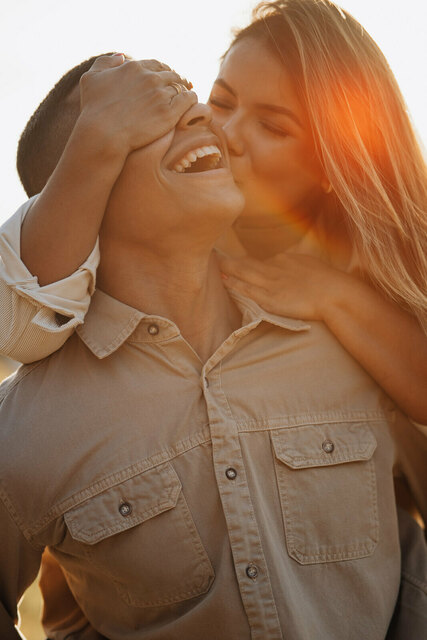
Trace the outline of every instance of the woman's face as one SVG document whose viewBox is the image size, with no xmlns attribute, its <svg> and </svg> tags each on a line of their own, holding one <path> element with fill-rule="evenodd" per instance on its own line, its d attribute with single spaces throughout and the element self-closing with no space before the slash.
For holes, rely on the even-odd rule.
<svg viewBox="0 0 427 640">
<path fill-rule="evenodd" d="M 268 215 L 293 216 L 306 215 L 309 208 L 321 193 L 322 172 L 314 151 L 309 129 L 288 72 L 278 58 L 262 43 L 253 38 L 247 37 L 232 47 L 225 58 L 211 92 L 209 103 L 213 111 L 214 121 L 222 126 L 228 145 L 233 175 L 244 195 L 246 203 L 243 215 L 256 217 Z"/>
</svg>

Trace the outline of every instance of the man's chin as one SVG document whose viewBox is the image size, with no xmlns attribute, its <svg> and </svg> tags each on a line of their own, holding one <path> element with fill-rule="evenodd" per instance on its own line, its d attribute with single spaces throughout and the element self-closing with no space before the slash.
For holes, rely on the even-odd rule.
<svg viewBox="0 0 427 640">
<path fill-rule="evenodd" d="M 197 197 L 198 215 L 207 218 L 211 218 L 219 223 L 222 222 L 225 229 L 231 226 L 240 215 L 244 207 L 245 201 L 241 193 L 234 185 L 228 189 L 224 189 L 210 193 L 204 193 L 200 192 Z"/>
</svg>

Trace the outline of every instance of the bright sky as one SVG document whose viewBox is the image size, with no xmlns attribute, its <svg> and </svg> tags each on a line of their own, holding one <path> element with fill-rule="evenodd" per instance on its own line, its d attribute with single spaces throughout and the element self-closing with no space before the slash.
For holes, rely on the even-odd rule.
<svg viewBox="0 0 427 640">
<path fill-rule="evenodd" d="M 2 51 L 0 100 L 2 106 L 0 164 L 2 180 L 2 197 L 0 207 L 0 222 L 8 217 L 26 198 L 15 169 L 16 146 L 20 134 L 33 111 L 63 73 L 84 59 L 96 54 L 111 50 L 126 52 L 136 58 L 157 58 L 169 64 L 192 81 L 202 101 L 206 100 L 210 86 L 217 73 L 218 60 L 230 41 L 232 27 L 246 25 L 256 0 L 9 0 L 3 0 L 0 12 L 0 39 Z M 345 0 L 340 5 L 351 12 L 371 34 L 383 50 L 400 84 L 418 133 L 427 146 L 427 76 L 425 69 L 427 58 L 427 0 Z"/>
</svg>

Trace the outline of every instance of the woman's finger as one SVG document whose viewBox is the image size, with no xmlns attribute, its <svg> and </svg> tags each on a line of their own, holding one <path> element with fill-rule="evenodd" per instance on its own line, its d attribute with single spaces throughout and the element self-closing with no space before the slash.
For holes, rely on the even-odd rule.
<svg viewBox="0 0 427 640">
<path fill-rule="evenodd" d="M 218 256 L 219 264 L 222 272 L 230 276 L 233 276 L 240 280 L 250 283 L 263 288 L 267 288 L 270 281 L 277 279 L 279 270 L 276 268 L 251 258 L 236 259 L 222 256 Z"/>
<path fill-rule="evenodd" d="M 222 279 L 227 290 L 235 291 L 254 301 L 267 311 L 269 311 L 269 302 L 271 298 L 270 294 L 263 288 L 249 282 L 246 282 L 232 276 L 228 276 Z"/>
<path fill-rule="evenodd" d="M 153 71 L 171 71 L 171 68 L 167 65 L 155 59 L 144 59 L 146 60 L 141 60 L 142 65 L 146 68 Z"/>
<path fill-rule="evenodd" d="M 267 260 L 267 264 L 281 268 L 283 268 L 290 264 L 292 257 L 290 257 L 288 253 L 284 252 L 285 253 L 279 253 L 272 257 Z"/>
<path fill-rule="evenodd" d="M 117 67 L 122 65 L 126 59 L 125 54 L 113 54 L 111 55 L 107 55 L 99 56 L 94 62 L 87 73 L 91 72 L 94 73 L 100 72 L 112 68 Z"/>
<path fill-rule="evenodd" d="M 191 90 L 193 86 L 191 82 L 181 76 L 173 70 L 164 70 L 156 72 L 161 79 L 164 85 L 169 85 L 173 83 L 181 84 L 187 90 Z"/>
</svg>

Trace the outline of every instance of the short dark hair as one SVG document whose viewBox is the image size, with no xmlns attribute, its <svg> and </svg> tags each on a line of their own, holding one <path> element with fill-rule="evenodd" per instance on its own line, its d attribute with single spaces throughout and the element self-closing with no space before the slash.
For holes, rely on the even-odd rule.
<svg viewBox="0 0 427 640">
<path fill-rule="evenodd" d="M 58 162 L 62 154 L 79 114 L 79 103 L 67 100 L 73 90 L 78 86 L 81 76 L 90 69 L 96 59 L 101 55 L 112 55 L 112 53 L 95 55 L 82 62 L 63 75 L 40 104 L 28 122 L 19 140 L 17 152 L 17 170 L 25 191 L 29 197 L 38 193 L 42 190 Z"/>
</svg>

